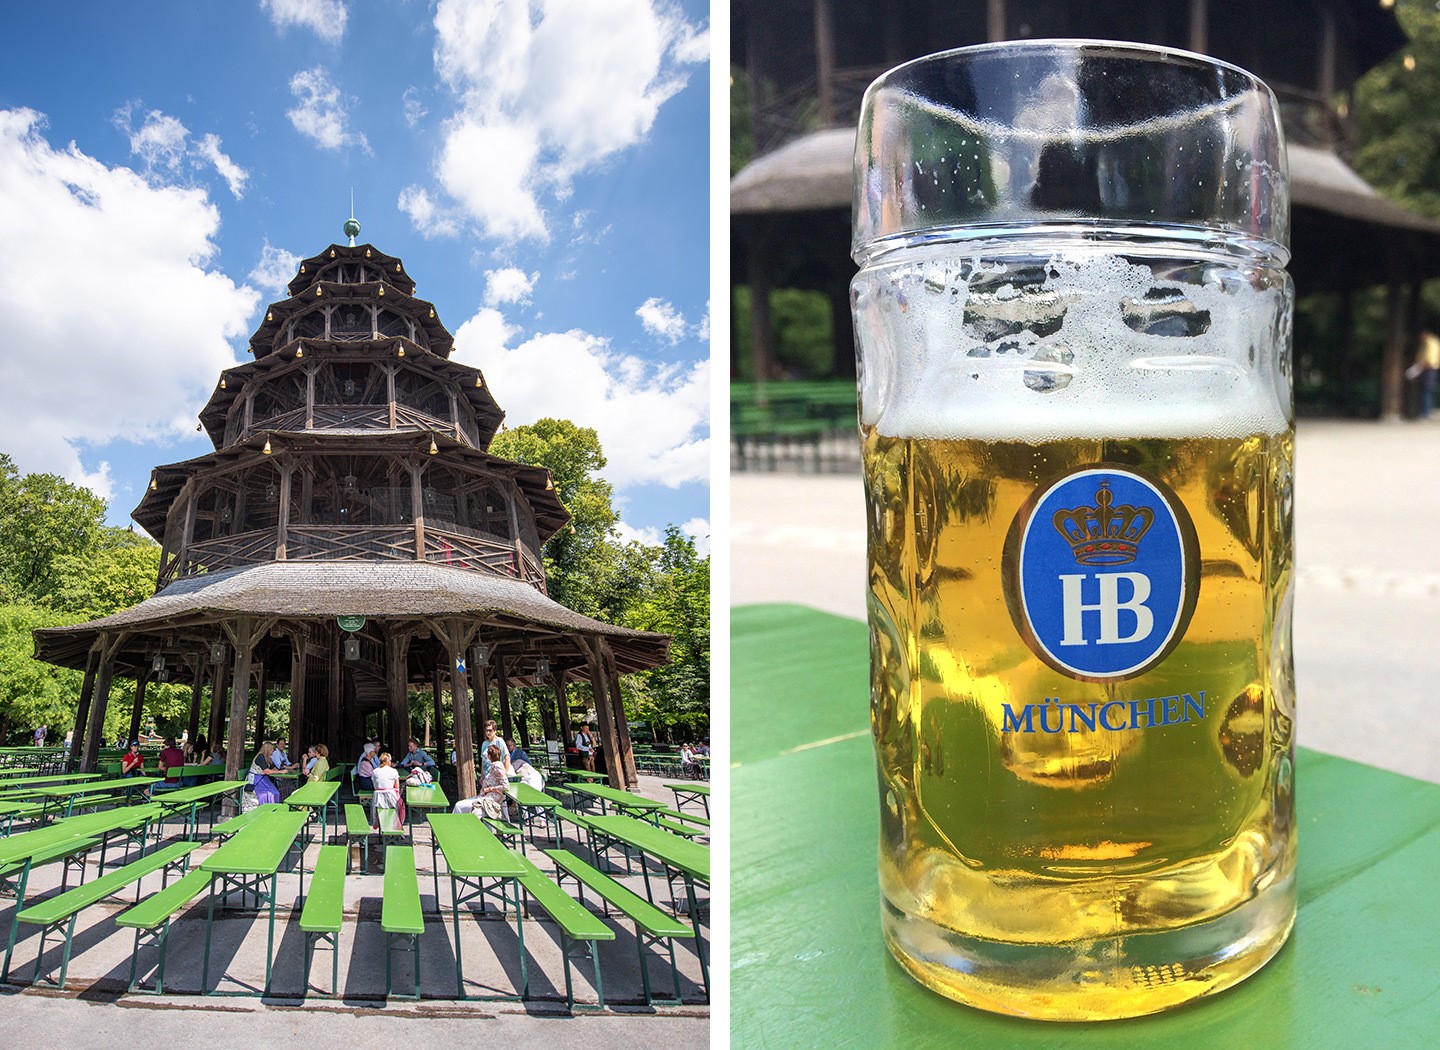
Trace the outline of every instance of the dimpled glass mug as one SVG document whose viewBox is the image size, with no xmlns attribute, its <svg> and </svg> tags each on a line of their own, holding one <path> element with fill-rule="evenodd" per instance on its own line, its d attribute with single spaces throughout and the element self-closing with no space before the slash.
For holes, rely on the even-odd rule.
<svg viewBox="0 0 1440 1050">
<path fill-rule="evenodd" d="M 928 988 L 983 1009 L 1043 1019 L 1103 1019 L 1149 1013 L 1222 990 L 1259 969 L 1284 943 L 1295 917 L 1293 792 L 1291 284 L 1287 274 L 1288 190 L 1279 117 L 1270 89 L 1245 71 L 1190 53 L 1106 42 L 1034 41 L 962 49 L 913 61 L 882 76 L 866 93 L 856 146 L 853 304 L 860 369 L 860 414 L 867 491 L 873 717 L 881 810 L 880 874 L 884 935 L 897 960 Z"/>
</svg>

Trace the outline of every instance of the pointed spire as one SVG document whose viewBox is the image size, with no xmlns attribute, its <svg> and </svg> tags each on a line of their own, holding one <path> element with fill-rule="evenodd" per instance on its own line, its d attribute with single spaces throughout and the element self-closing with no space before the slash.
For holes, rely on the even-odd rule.
<svg viewBox="0 0 1440 1050">
<path fill-rule="evenodd" d="M 348 244 L 352 247 L 356 246 L 356 238 L 361 230 L 361 226 L 354 214 L 354 195 L 352 186 L 351 193 L 351 201 L 350 216 L 343 225 L 343 231 L 348 238 Z"/>
</svg>

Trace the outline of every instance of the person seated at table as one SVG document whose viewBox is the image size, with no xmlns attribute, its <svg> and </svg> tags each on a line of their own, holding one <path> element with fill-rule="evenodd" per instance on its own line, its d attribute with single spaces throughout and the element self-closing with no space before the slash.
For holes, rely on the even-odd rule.
<svg viewBox="0 0 1440 1050">
<path fill-rule="evenodd" d="M 373 776 L 376 762 L 375 757 L 376 745 L 372 742 L 366 742 L 362 754 L 354 768 L 354 773 L 357 791 L 362 792 L 370 792 L 374 791 Z"/>
<path fill-rule="evenodd" d="M 519 776 L 522 782 L 538 791 L 543 791 L 545 783 L 544 775 L 530 763 L 526 752 L 521 748 L 515 746 L 513 741 L 509 741 L 511 766 L 515 775 Z"/>
<path fill-rule="evenodd" d="M 307 772 L 307 781 L 312 782 L 324 782 L 330 770 L 328 759 L 328 747 L 323 743 L 312 746 L 311 750 L 314 755 L 314 760 L 310 765 Z"/>
<path fill-rule="evenodd" d="M 160 771 L 164 776 L 167 784 L 178 785 L 180 781 L 179 769 L 185 764 L 185 755 L 176 745 L 174 737 L 165 737 L 165 745 L 159 756 L 158 766 Z"/>
<path fill-rule="evenodd" d="M 594 739 L 590 732 L 590 727 L 588 723 L 581 723 L 574 737 L 573 744 L 574 749 L 579 753 L 581 763 L 584 769 L 591 772 L 595 772 L 594 747 Z"/>
<path fill-rule="evenodd" d="M 489 753 L 492 747 L 499 748 L 501 755 L 501 760 L 506 778 L 514 774 L 510 759 L 510 750 L 501 736 L 495 720 L 486 720 L 484 727 L 484 738 L 480 745 L 482 779 L 488 771 L 490 763 Z"/>
<path fill-rule="evenodd" d="M 380 825 L 380 812 L 387 809 L 397 811 L 398 818 L 403 822 L 404 817 L 400 789 L 400 773 L 392 764 L 392 757 L 388 751 L 381 751 L 372 775 L 373 786 L 372 809 L 372 828 L 378 829 Z"/>
<path fill-rule="evenodd" d="M 225 750 L 221 747 L 215 747 L 211 752 L 207 763 L 204 764 L 223 767 L 225 765 L 226 755 Z"/>
<path fill-rule="evenodd" d="M 680 757 L 683 775 L 688 778 L 698 778 L 698 766 L 695 753 L 690 743 L 684 742 L 680 749 Z"/>
<path fill-rule="evenodd" d="M 288 742 L 286 738 L 282 737 L 277 739 L 272 754 L 272 760 L 277 771 L 286 772 L 296 772 L 300 767 L 300 763 L 290 761 L 287 752 Z"/>
<path fill-rule="evenodd" d="M 139 776 L 143 773 L 144 759 L 140 752 L 140 745 L 138 740 L 131 743 L 128 751 L 121 758 L 121 773 L 123 777 Z"/>
<path fill-rule="evenodd" d="M 421 748 L 417 739 L 412 737 L 408 741 L 408 749 L 407 754 L 401 758 L 401 767 L 407 770 L 416 766 L 427 767 L 432 770 L 438 769 L 437 762 Z"/>
<path fill-rule="evenodd" d="M 273 757 L 273 745 L 269 742 L 263 742 L 248 771 L 248 780 L 253 789 L 258 804 L 278 803 L 281 799 L 278 787 L 268 774 L 274 770 Z"/>
</svg>

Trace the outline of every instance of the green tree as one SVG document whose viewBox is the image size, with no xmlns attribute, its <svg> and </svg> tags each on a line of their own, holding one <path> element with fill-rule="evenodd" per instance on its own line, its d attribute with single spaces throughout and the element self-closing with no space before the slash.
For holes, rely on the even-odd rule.
<svg viewBox="0 0 1440 1050">
<path fill-rule="evenodd" d="M 1432 217 L 1440 217 L 1440 14 L 1433 3 L 1416 0 L 1401 0 L 1395 12 L 1412 43 L 1367 73 L 1357 84 L 1354 103 L 1357 146 L 1353 160 L 1356 171 L 1390 198 Z"/>
<path fill-rule="evenodd" d="M 798 289 L 775 289 L 770 296 L 775 361 L 782 373 L 800 378 L 821 378 L 833 374 L 835 355 L 833 317 L 829 300 L 821 292 Z M 733 288 L 734 302 L 732 340 L 741 379 L 754 379 L 754 361 L 751 347 L 750 314 L 751 292 L 745 285 Z"/>
<path fill-rule="evenodd" d="M 88 553 L 102 531 L 106 505 L 100 497 L 53 474 L 19 474 L 9 456 L 0 454 L 0 571 L 0 580 L 12 598 L 26 599 L 45 595 L 53 586 L 55 561 L 63 556 Z"/>
<path fill-rule="evenodd" d="M 156 544 L 125 529 L 105 529 L 90 551 L 83 554 L 63 554 L 55 560 L 50 588 L 44 599 L 47 605 L 82 620 L 96 619 L 132 606 L 154 594 L 159 567 L 160 547 Z"/>
<path fill-rule="evenodd" d="M 26 604 L 0 605 L 0 728 L 0 742 L 17 735 L 27 734 L 40 724 L 50 726 L 50 741 L 63 741 L 64 733 L 71 728 L 82 676 L 79 672 L 38 661 L 33 658 L 33 639 L 31 633 L 34 629 L 62 625 L 70 619 L 52 611 Z"/>
</svg>

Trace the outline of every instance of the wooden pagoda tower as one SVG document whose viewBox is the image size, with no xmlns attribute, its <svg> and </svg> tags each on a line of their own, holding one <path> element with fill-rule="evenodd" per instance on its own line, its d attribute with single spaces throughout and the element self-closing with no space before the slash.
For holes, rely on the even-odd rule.
<svg viewBox="0 0 1440 1050">
<path fill-rule="evenodd" d="M 193 684 L 190 739 L 199 733 L 204 686 L 210 684 L 209 739 L 226 741 L 226 777 L 242 772 L 249 726 L 262 738 L 267 690 L 285 682 L 291 695 L 289 739 L 296 748 L 324 741 L 343 764 L 358 754 L 367 718 L 373 716 L 397 757 L 411 732 L 410 691 L 429 688 L 445 754 L 442 694 L 447 683 L 452 702 L 459 792 L 475 794 L 477 725 L 493 715 L 488 696 L 493 683 L 505 736 L 513 733 L 509 686 L 546 686 L 556 706 L 540 705 L 546 738 L 571 741 L 566 683 L 583 680 L 592 686 L 599 742 L 612 786 L 634 786 L 637 777 L 618 685 L 618 674 L 659 666 L 668 660 L 669 637 L 622 628 L 585 617 L 547 598 L 540 548 L 570 520 L 546 469 L 497 458 L 487 451 L 503 417 L 480 371 L 449 360 L 454 340 L 397 259 L 355 240 L 361 226 L 352 218 L 344 224 L 348 240 L 302 262 L 284 300 L 271 305 L 249 343 L 254 360 L 224 371 L 199 420 L 215 447 L 208 455 L 156 468 L 133 518 L 162 545 L 157 594 L 126 610 L 93 622 L 35 631 L 36 658 L 86 671 L 73 738 L 85 770 L 96 765 L 112 681 L 117 674 L 137 680 L 133 735 L 147 682 L 159 677 Z"/>
</svg>

